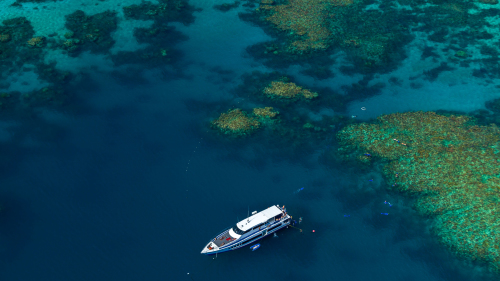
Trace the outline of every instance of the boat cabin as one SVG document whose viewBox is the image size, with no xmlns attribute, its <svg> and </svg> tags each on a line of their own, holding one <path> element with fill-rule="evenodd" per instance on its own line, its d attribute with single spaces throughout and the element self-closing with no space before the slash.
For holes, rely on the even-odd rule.
<svg viewBox="0 0 500 281">
<path fill-rule="evenodd" d="M 284 215 L 284 211 L 280 208 L 276 206 L 272 206 L 258 213 L 253 212 L 251 216 L 246 219 L 239 222 L 233 228 L 229 230 L 229 234 L 233 237 L 239 238 L 240 236 L 253 230 L 259 230 L 264 228 L 268 225 L 280 219 Z"/>
</svg>

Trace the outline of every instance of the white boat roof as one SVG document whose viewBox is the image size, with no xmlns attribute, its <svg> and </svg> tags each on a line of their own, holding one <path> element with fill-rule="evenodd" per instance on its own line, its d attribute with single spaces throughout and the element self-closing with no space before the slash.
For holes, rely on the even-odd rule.
<svg viewBox="0 0 500 281">
<path fill-rule="evenodd" d="M 242 230 L 242 231 L 246 231 L 254 227 L 255 226 L 265 222 L 270 219 L 282 213 L 282 210 L 276 206 L 272 206 L 237 223 L 238 228 Z"/>
</svg>

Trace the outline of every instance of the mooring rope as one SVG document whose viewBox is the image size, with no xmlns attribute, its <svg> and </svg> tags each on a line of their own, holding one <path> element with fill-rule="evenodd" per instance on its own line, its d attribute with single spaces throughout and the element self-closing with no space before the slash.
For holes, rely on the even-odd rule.
<svg viewBox="0 0 500 281">
<path fill-rule="evenodd" d="M 301 233 L 302 231 L 302 229 L 296 227 L 291 225 L 289 225 L 290 227 L 295 228 L 300 230 Z"/>
</svg>

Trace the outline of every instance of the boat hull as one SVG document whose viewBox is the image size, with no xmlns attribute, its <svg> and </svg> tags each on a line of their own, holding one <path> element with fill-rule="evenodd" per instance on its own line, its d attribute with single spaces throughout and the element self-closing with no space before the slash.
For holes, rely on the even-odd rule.
<svg viewBox="0 0 500 281">
<path fill-rule="evenodd" d="M 282 221 L 276 224 L 270 225 L 270 227 L 252 234 L 242 239 L 238 239 L 216 250 L 209 251 L 201 254 L 209 255 L 213 255 L 218 254 L 224 252 L 235 250 L 248 246 L 253 243 L 278 231 L 289 226 L 291 222 L 290 218 Z M 218 239 L 222 234 L 220 234 L 214 239 Z M 211 243 L 209 242 L 206 247 Z"/>
</svg>

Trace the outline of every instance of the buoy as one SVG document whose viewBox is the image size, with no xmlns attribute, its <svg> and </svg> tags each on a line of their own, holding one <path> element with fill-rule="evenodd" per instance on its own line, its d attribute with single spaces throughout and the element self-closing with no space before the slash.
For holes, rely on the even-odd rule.
<svg viewBox="0 0 500 281">
<path fill-rule="evenodd" d="M 312 230 L 313 233 L 315 233 L 315 230 Z"/>
</svg>

